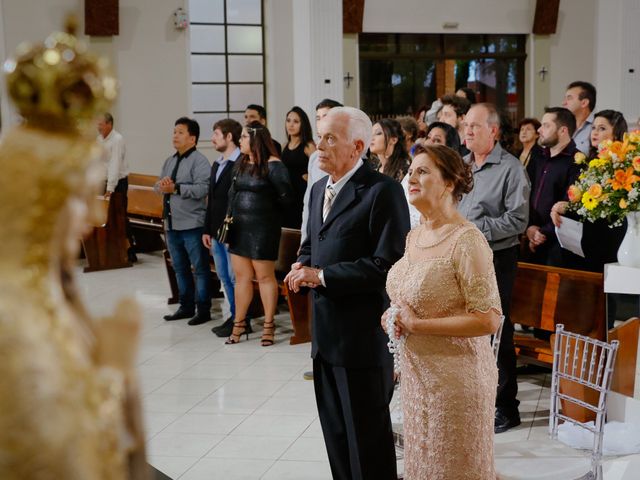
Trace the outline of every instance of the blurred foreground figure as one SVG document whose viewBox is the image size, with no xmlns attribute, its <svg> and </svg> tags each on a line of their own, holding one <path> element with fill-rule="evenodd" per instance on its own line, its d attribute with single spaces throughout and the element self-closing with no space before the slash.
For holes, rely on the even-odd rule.
<svg viewBox="0 0 640 480">
<path fill-rule="evenodd" d="M 97 113 L 105 111 L 115 96 L 115 80 L 104 73 L 105 63 L 88 55 L 71 33 L 54 33 L 41 46 L 19 47 L 15 57 L 4 65 L 9 93 L 25 122 L 5 135 L 0 145 L 0 351 L 0 479 L 44 479 L 89 480 L 147 478 L 140 406 L 133 370 L 140 329 L 139 312 L 135 303 L 128 299 L 117 304 L 113 317 L 91 319 L 77 297 L 74 274 L 80 239 L 96 209 L 93 204 L 102 182 L 100 165 L 89 166 L 101 153 L 93 132 Z"/>
</svg>

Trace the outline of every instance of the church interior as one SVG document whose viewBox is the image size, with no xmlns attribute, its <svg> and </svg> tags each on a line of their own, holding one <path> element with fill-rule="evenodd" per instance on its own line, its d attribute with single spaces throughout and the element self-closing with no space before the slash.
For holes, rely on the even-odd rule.
<svg viewBox="0 0 640 480">
<path fill-rule="evenodd" d="M 24 42 L 39 42 L 64 26 L 69 13 L 78 19 L 77 37 L 94 53 L 107 59 L 117 83 L 118 96 L 109 110 L 113 127 L 124 137 L 128 167 L 128 202 L 102 197 L 102 220 L 92 222 L 72 269 L 79 300 L 92 318 L 110 316 L 122 298 L 131 297 L 138 305 L 142 321 L 135 361 L 147 463 L 153 468 L 152 478 L 180 480 L 239 479 L 323 480 L 333 478 L 316 404 L 311 357 L 311 296 L 290 291 L 283 279 L 297 258 L 301 230 L 283 229 L 275 267 L 278 295 L 274 344 L 264 348 L 263 311 L 256 282 L 249 311 L 255 331 L 234 346 L 211 332 L 233 314 L 211 259 L 211 321 L 191 324 L 162 318 L 176 312 L 181 286 L 166 244 L 162 196 L 153 191 L 166 158 L 175 152 L 172 135 L 176 118 L 194 118 L 201 128 L 197 148 L 212 166 L 220 155 L 212 139 L 215 122 L 230 118 L 245 126 L 247 105 L 266 107 L 266 125 L 274 139 L 285 145 L 289 135 L 286 120 L 294 104 L 306 112 L 316 137 L 315 106 L 325 98 L 361 109 L 375 122 L 383 118 L 407 116 L 426 120 L 433 102 L 463 87 L 472 89 L 485 102 L 494 103 L 514 126 L 525 117 L 543 118 L 545 108 L 562 105 L 568 85 L 575 81 L 589 82 L 597 88 L 597 108 L 622 112 L 629 131 L 640 130 L 640 5 L 637 0 L 451 0 L 444 2 L 429 0 L 193 0 L 0 0 L 0 60 L 11 58 Z M 511 308 L 518 365 L 517 373 L 520 425 L 492 437 L 497 478 L 515 480 L 593 478 L 612 480 L 636 480 L 640 469 L 640 367 L 640 268 L 606 263 L 603 272 L 570 275 L 568 269 L 522 265 L 518 270 Z M 578 448 L 549 439 L 552 394 L 553 338 L 558 323 L 601 342 L 617 342 L 618 354 L 606 398 L 605 441 L 599 476 L 581 476 L 591 465 L 591 439 Z M 0 88 L 0 142 L 22 119 L 4 80 Z M 403 470 L 402 434 L 395 435 L 399 478 Z M 397 389 L 390 406 L 392 422 L 398 421 L 401 401 Z M 596 397 L 583 385 L 571 392 L 586 402 Z M 595 418 L 584 407 L 572 413 L 584 423 Z M 460 478 L 475 478 L 471 472 L 462 472 Z M 607 436 L 609 423 L 619 427 Z M 136 249 L 128 237 L 132 229 Z"/>
</svg>

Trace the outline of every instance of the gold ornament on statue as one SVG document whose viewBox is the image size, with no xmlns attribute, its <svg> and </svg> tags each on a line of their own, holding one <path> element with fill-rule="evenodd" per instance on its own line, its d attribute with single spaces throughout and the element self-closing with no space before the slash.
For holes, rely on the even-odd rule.
<svg viewBox="0 0 640 480">
<path fill-rule="evenodd" d="M 6 61 L 3 68 L 7 77 L 8 93 L 28 125 L 53 130 L 73 130 L 92 122 L 98 113 L 106 111 L 116 97 L 116 79 L 108 73 L 108 62 L 89 53 L 85 44 L 75 37 L 75 21 L 69 19 L 66 32 L 54 32 L 41 45 L 31 46 L 27 44 L 20 45 L 17 50 L 17 56 Z"/>
<path fill-rule="evenodd" d="M 141 413 L 134 366 L 140 327 L 140 311 L 133 300 L 121 300 L 113 315 L 98 319 L 89 316 L 77 294 L 75 276 L 80 240 L 97 193 L 100 177 L 97 160 L 100 150 L 88 128 L 98 114 L 105 111 L 115 97 L 115 79 L 106 72 L 106 63 L 87 52 L 69 27 L 66 33 L 54 33 L 41 45 L 20 47 L 14 60 L 5 62 L 9 93 L 25 122 L 5 133 L 0 145 L 0 336 L 0 478 L 87 480 L 147 479 Z"/>
</svg>

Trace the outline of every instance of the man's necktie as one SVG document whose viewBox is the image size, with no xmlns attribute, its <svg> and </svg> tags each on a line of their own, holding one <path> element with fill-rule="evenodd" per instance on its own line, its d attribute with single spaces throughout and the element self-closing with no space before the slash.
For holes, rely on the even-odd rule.
<svg viewBox="0 0 640 480">
<path fill-rule="evenodd" d="M 170 202 L 171 194 L 165 193 L 164 196 L 164 205 L 163 217 L 167 219 L 168 225 L 168 229 L 171 230 L 172 228 L 172 223 L 170 207 Z M 180 163 L 183 157 L 179 155 L 177 159 L 176 163 L 171 174 L 171 180 L 175 183 L 177 178 L 177 174 Z"/>
<path fill-rule="evenodd" d="M 333 201 L 335 197 L 335 192 L 332 186 L 328 185 L 325 190 L 323 209 L 323 215 L 322 213 L 323 222 L 325 222 L 328 215 L 331 209 Z"/>
</svg>

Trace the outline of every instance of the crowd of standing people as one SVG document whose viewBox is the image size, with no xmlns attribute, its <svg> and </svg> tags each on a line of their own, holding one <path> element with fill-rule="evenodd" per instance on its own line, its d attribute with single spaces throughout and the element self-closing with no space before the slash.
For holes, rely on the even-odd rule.
<svg viewBox="0 0 640 480">
<path fill-rule="evenodd" d="M 291 291 L 309 290 L 313 308 L 313 377 L 320 420 L 334 478 L 395 478 L 395 455 L 388 409 L 394 386 L 393 359 L 387 348 L 387 335 L 406 338 L 400 364 L 406 440 L 405 478 L 495 478 L 492 435 L 520 425 L 515 349 L 509 309 L 519 259 L 550 265 L 598 270 L 610 259 L 625 228 L 594 224 L 584 230 L 585 259 L 561 248 L 553 227 L 560 225 L 567 206 L 567 190 L 581 172 L 573 157 L 579 152 L 592 157 L 600 141 L 620 139 L 628 127 L 621 113 L 610 110 L 595 112 L 596 90 L 586 82 L 570 83 L 561 106 L 546 108 L 542 119 L 523 118 L 515 129 L 491 103 L 476 103 L 475 92 L 466 88 L 438 100 L 436 113 L 422 107 L 417 118 L 384 118 L 373 123 L 364 112 L 326 98 L 316 106 L 316 142 L 307 113 L 295 106 L 286 115 L 287 143 L 281 149 L 266 127 L 266 112 L 262 106 L 248 105 L 243 126 L 228 118 L 213 125 L 212 144 L 221 155 L 211 168 L 196 148 L 200 129 L 195 121 L 181 117 L 174 126 L 174 154 L 166 160 L 156 190 L 164 196 L 167 239 L 180 289 L 180 308 L 165 320 L 188 318 L 191 325 L 209 321 L 208 259 L 211 252 L 230 306 L 230 318 L 213 332 L 227 337 L 226 344 L 238 343 L 252 331 L 247 313 L 256 279 L 265 314 L 261 345 L 274 345 L 277 289 L 274 269 L 281 227 L 301 228 L 302 241 L 297 260 L 284 280 Z M 497 365 L 488 339 L 503 325 Z M 588 248 L 606 237 L 608 249 Z M 394 316 L 393 328 L 387 329 L 390 314 Z"/>
</svg>

